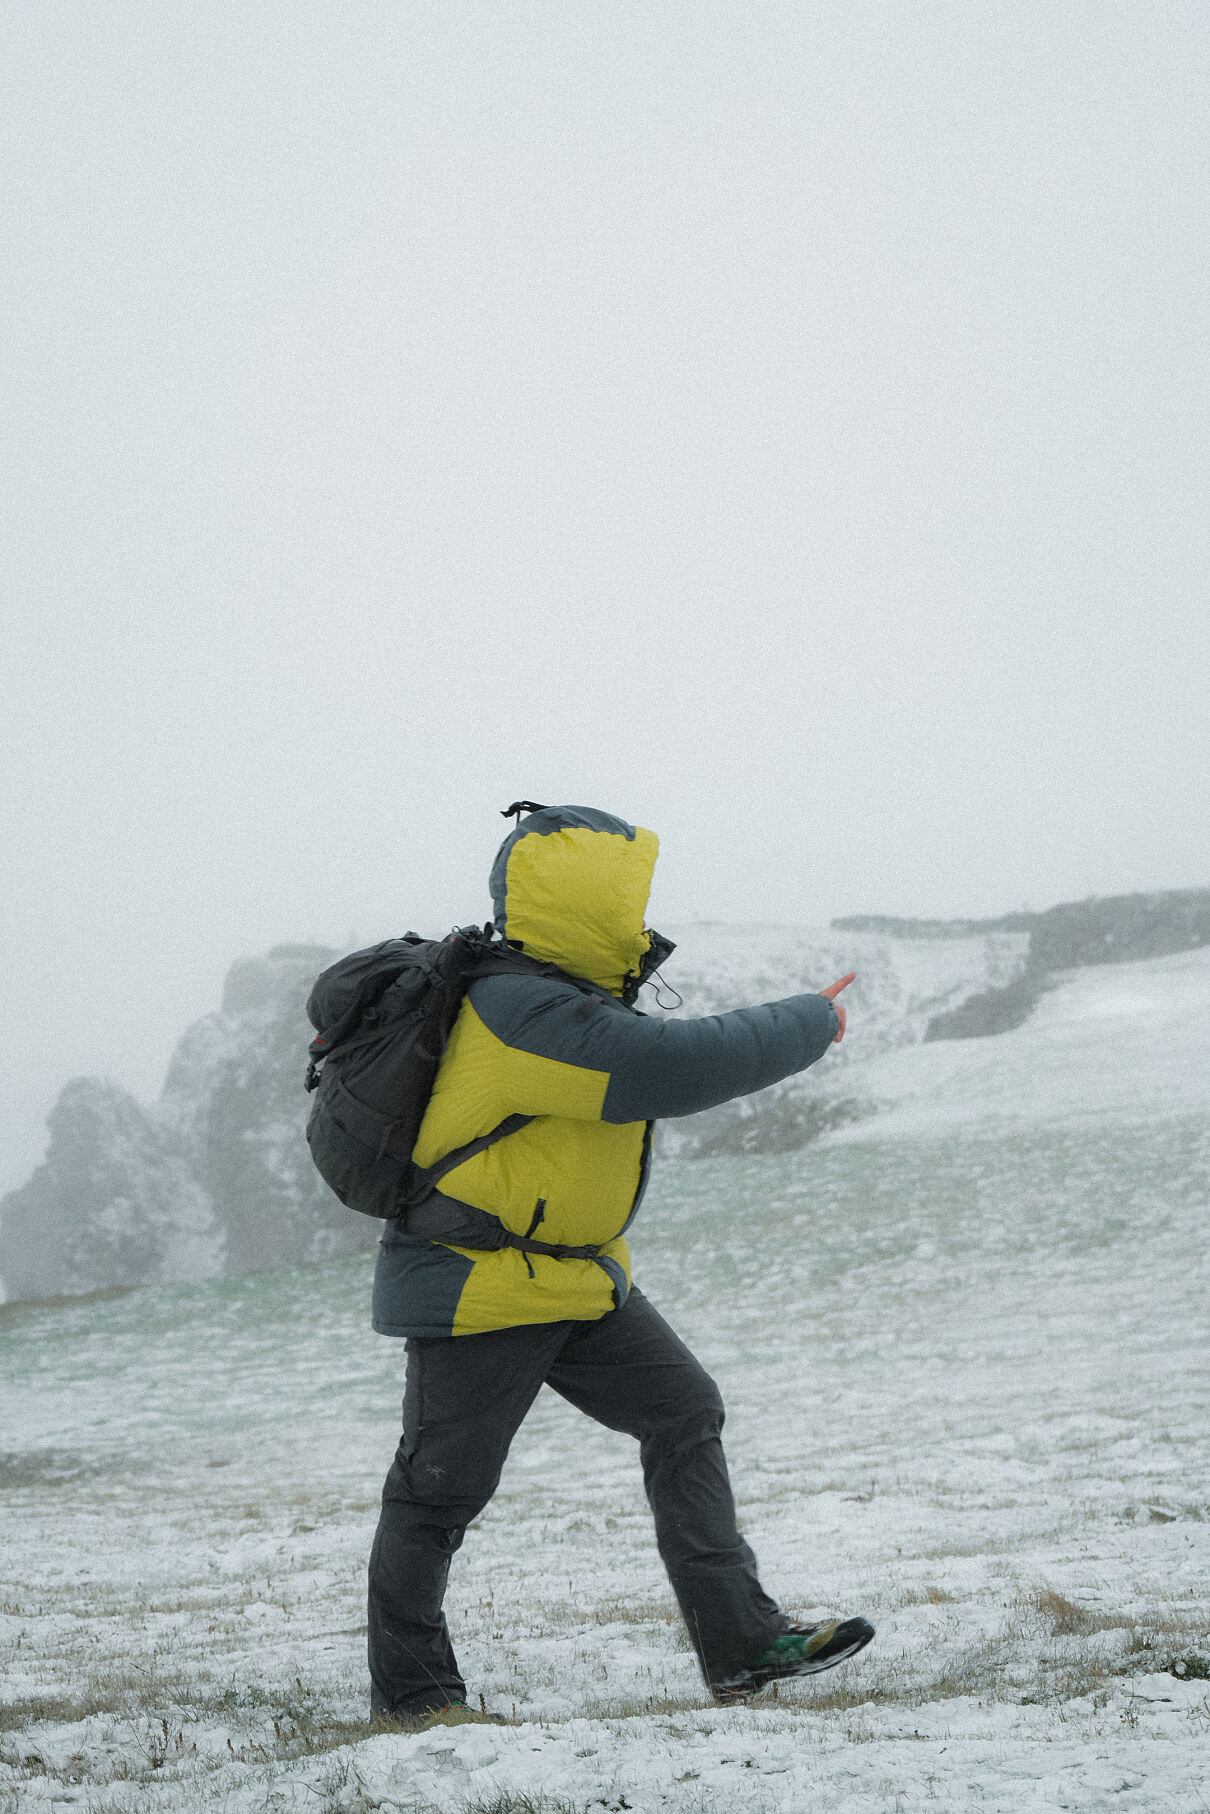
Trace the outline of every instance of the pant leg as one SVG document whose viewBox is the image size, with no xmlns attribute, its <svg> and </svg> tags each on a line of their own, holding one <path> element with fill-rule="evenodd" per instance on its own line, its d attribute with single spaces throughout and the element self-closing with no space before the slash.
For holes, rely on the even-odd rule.
<svg viewBox="0 0 1210 1814">
<path fill-rule="evenodd" d="M 372 1713 L 414 1714 L 466 1696 L 442 1608 L 451 1559 L 461 1543 L 467 1524 L 493 1496 L 512 1438 L 540 1389 L 551 1358 L 569 1331 L 567 1322 L 457 1337 L 409 1339 L 403 1411 L 403 1435 L 384 1487 L 382 1509 L 369 1563 L 368 1641 Z"/>
<path fill-rule="evenodd" d="M 596 1323 L 576 1326 L 553 1362 L 546 1380 L 557 1392 L 601 1423 L 639 1438 L 646 1492 L 654 1515 L 658 1546 L 708 1684 L 725 1679 L 752 1661 L 789 1623 L 760 1585 L 754 1554 L 740 1535 L 721 1440 L 724 1412 L 717 1386 L 688 1349 L 639 1291 L 633 1289 L 622 1308 Z"/>
</svg>

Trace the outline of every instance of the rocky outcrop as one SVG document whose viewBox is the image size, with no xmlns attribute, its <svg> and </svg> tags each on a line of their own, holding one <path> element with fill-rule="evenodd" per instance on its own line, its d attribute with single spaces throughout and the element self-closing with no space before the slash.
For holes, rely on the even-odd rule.
<svg viewBox="0 0 1210 1814">
<path fill-rule="evenodd" d="M 1031 968 L 1047 971 L 1152 958 L 1210 945 L 1210 888 L 1090 899 L 1082 902 L 1062 904 L 1033 916 L 1029 958 Z"/>
<path fill-rule="evenodd" d="M 1047 971 L 1111 962 L 1135 961 L 1210 945 L 1210 889 L 1185 889 L 1107 897 L 1091 897 L 1037 912 L 1026 909 L 989 919 L 923 920 L 874 915 L 848 916 L 831 921 L 833 931 L 871 933 L 902 940 L 952 940 L 999 933 L 1025 933 L 1030 938 L 1030 966 Z"/>
<path fill-rule="evenodd" d="M 1029 945 L 1023 972 L 1006 985 L 975 993 L 956 1007 L 932 1017 L 923 1035 L 926 1041 L 995 1035 L 1023 1025 L 1054 972 L 1066 969 L 1147 959 L 1210 945 L 1210 890 L 1186 890 L 1089 899 L 1078 903 L 1065 903 L 1037 914 L 1012 914 L 997 922 L 922 922 L 925 937 L 968 937 L 971 925 L 1029 930 Z M 892 936 L 910 936 L 911 921 L 883 921 L 884 929 L 896 928 Z"/>
<path fill-rule="evenodd" d="M 374 1242 L 382 1225 L 350 1212 L 332 1195 L 313 1166 L 303 1133 L 309 1100 L 302 1087 L 307 1045 L 314 1034 L 302 1006 L 317 975 L 338 953 L 321 947 L 282 945 L 265 958 L 236 963 L 225 980 L 221 1011 L 186 1032 L 171 1061 L 158 1111 L 181 1139 L 224 1235 L 224 1271 L 237 1272 L 293 1261 L 327 1258 Z"/>
<path fill-rule="evenodd" d="M 8 1298 L 79 1292 L 148 1280 L 201 1278 L 220 1269 L 222 1242 L 212 1203 L 195 1176 L 188 1153 L 169 1128 L 121 1087 L 102 1078 L 76 1078 L 65 1087 L 49 1118 L 50 1143 L 47 1158 L 24 1187 L 10 1194 L 0 1206 L 0 1266 Z"/>
<path fill-rule="evenodd" d="M 991 1036 L 1013 1030 L 1027 1020 L 1045 986 L 1046 973 L 1030 967 L 1008 985 L 974 993 L 955 1007 L 933 1017 L 925 1028 L 924 1041 Z"/>
<path fill-rule="evenodd" d="M 311 1031 L 302 1007 L 315 975 L 336 953 L 311 946 L 280 946 L 263 958 L 236 963 L 226 980 L 221 1009 L 186 1031 L 172 1059 L 162 1096 L 149 1107 L 109 1080 L 82 1077 L 66 1085 L 50 1117 L 48 1155 L 27 1184 L 0 1202 L 0 1276 L 8 1299 L 87 1291 L 98 1287 L 179 1280 L 321 1258 L 373 1244 L 382 1225 L 346 1210 L 328 1190 L 311 1163 L 303 1132 L 307 1102 L 301 1083 Z"/>
</svg>

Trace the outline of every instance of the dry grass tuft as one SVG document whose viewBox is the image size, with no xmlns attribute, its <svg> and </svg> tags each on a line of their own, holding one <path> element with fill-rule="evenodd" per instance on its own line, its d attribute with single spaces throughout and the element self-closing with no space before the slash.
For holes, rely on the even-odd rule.
<svg viewBox="0 0 1210 1814">
<path fill-rule="evenodd" d="M 0 1731 L 16 1731 L 38 1723 L 76 1723 L 99 1713 L 131 1718 L 161 1713 L 165 1707 L 174 1708 L 196 1697 L 196 1684 L 187 1677 L 166 1677 L 154 1672 L 111 1666 L 81 1679 L 72 1689 L 25 1695 L 0 1705 Z"/>
<path fill-rule="evenodd" d="M 452 1728 L 470 1724 L 484 1724 L 499 1726 L 500 1719 L 484 1711 L 477 1711 L 467 1706 L 451 1705 L 430 1714 L 411 1717 L 387 1714 L 375 1715 L 367 1728 L 362 1728 L 362 1737 L 368 1731 L 373 1735 L 404 1733 L 408 1734 L 437 1727 Z"/>
<path fill-rule="evenodd" d="M 917 1588 L 906 1588 L 896 1593 L 891 1601 L 892 1606 L 897 1609 L 924 1604 L 936 1605 L 953 1603 L 956 1597 L 946 1590 L 935 1584 L 927 1584 Z"/>
<path fill-rule="evenodd" d="M 568 1600 L 548 1600 L 538 1604 L 537 1613 L 549 1628 L 572 1630 L 592 1626 L 602 1627 L 620 1624 L 641 1626 L 648 1625 L 670 1626 L 679 1623 L 679 1616 L 671 1603 L 652 1599 L 629 1600 L 616 1596 L 596 1603 L 573 1602 Z"/>
<path fill-rule="evenodd" d="M 645 1697 L 638 1696 L 622 1699 L 614 1697 L 597 1700 L 586 1700 L 582 1707 L 576 1708 L 576 1716 L 609 1721 L 668 1716 L 698 1711 L 714 1705 L 704 1686 L 698 1693 L 679 1697 L 653 1694 Z"/>
<path fill-rule="evenodd" d="M 1115 1613 L 1100 1613 L 1080 1606 L 1050 1586 L 1043 1586 L 1033 1592 L 1028 1603 L 1049 1622 L 1052 1632 L 1058 1636 L 1085 1636 L 1094 1631 L 1133 1626 L 1133 1621 Z"/>
<path fill-rule="evenodd" d="M 573 1804 L 562 1799 L 552 1799 L 542 1796 L 533 1797 L 525 1793 L 505 1791 L 486 1800 L 478 1799 L 464 1804 L 462 1814 L 581 1814 L 581 1810 Z"/>
</svg>

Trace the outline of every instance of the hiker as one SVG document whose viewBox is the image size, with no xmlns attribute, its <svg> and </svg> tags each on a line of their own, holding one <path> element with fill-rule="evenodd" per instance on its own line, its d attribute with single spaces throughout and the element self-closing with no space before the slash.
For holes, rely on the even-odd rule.
<svg viewBox="0 0 1210 1814">
<path fill-rule="evenodd" d="M 373 1287 L 373 1326 L 383 1334 L 408 1338 L 402 1439 L 387 1479 L 369 1567 L 369 1652 L 372 1714 L 421 1721 L 466 1702 L 442 1606 L 452 1555 L 496 1488 L 511 1440 L 544 1383 L 602 1424 L 637 1437 L 658 1546 L 708 1686 L 718 1701 L 750 1694 L 774 1679 L 826 1669 L 865 1646 L 874 1630 L 860 1617 L 805 1626 L 785 1616 L 760 1585 L 753 1553 L 739 1533 L 720 1437 L 724 1412 L 717 1386 L 632 1281 L 625 1232 L 644 1193 L 654 1118 L 691 1114 L 772 1084 L 815 1063 L 844 1032 L 843 979 L 824 991 L 701 1019 L 649 1019 L 632 1006 L 642 982 L 673 947 L 643 924 L 658 846 L 654 834 L 596 809 L 521 804 L 490 875 L 496 932 L 537 964 L 532 973 L 484 975 L 471 982 L 449 1037 L 412 1157 L 423 1168 L 473 1141 L 478 1148 L 444 1173 L 426 1198 L 386 1224 Z M 499 1123 L 513 1115 L 517 1124 L 501 1139 Z"/>
</svg>

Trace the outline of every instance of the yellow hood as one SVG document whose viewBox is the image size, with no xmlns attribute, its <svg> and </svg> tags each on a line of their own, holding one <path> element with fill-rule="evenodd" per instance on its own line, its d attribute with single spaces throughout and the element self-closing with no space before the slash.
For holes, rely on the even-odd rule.
<svg viewBox="0 0 1210 1814">
<path fill-rule="evenodd" d="M 656 834 L 594 809 L 562 805 L 532 812 L 503 843 L 492 870 L 491 885 L 497 930 L 528 954 L 621 995 L 629 979 L 637 974 L 651 942 L 643 924 L 659 845 Z"/>
</svg>

